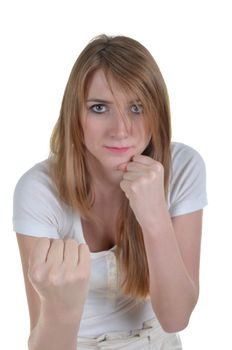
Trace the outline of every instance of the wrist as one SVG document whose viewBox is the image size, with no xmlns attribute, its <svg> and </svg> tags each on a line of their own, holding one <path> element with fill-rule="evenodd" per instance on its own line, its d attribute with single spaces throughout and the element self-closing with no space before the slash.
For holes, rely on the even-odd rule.
<svg viewBox="0 0 232 350">
<path fill-rule="evenodd" d="M 161 204 L 161 205 L 156 207 L 150 214 L 143 218 L 143 222 L 140 224 L 143 232 L 145 233 L 148 232 L 153 232 L 161 229 L 168 224 L 170 224 L 171 220 L 169 212 L 166 203 L 165 204 Z"/>
<path fill-rule="evenodd" d="M 51 323 L 57 326 L 58 325 L 66 324 L 67 325 L 73 325 L 75 328 L 75 325 L 78 329 L 80 324 L 82 314 L 82 310 L 66 309 L 63 305 L 46 301 L 41 303 L 40 316 L 42 322 L 51 325 Z"/>
<path fill-rule="evenodd" d="M 36 325 L 31 331 L 28 341 L 28 345 L 29 349 L 34 350 L 63 350 L 67 349 L 74 350 L 77 348 L 77 338 L 79 330 L 79 323 L 78 319 L 71 316 L 70 313 L 66 313 L 57 308 L 54 309 L 53 305 L 46 305 L 42 304 L 40 311 L 40 315 Z"/>
</svg>

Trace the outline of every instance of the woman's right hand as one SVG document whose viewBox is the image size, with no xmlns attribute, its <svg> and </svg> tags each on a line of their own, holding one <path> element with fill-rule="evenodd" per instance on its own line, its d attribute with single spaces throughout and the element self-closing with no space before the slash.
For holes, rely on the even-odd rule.
<svg viewBox="0 0 232 350">
<path fill-rule="evenodd" d="M 80 320 L 83 310 L 84 303 L 87 295 L 90 275 L 90 253 L 87 244 L 79 244 L 73 239 L 64 240 L 60 239 L 51 240 L 48 238 L 39 238 L 32 250 L 29 261 L 28 277 L 39 296 L 41 301 L 41 306 L 54 311 L 59 315 L 75 315 Z"/>
</svg>

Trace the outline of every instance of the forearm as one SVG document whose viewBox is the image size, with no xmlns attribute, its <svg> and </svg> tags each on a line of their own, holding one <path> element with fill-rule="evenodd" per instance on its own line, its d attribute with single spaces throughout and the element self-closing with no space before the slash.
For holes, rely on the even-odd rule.
<svg viewBox="0 0 232 350">
<path fill-rule="evenodd" d="M 29 350 L 77 350 L 77 338 L 79 327 L 80 320 L 76 317 L 69 316 L 69 315 L 62 312 L 54 312 L 49 308 L 45 310 L 41 310 L 40 316 L 37 324 L 31 332 L 29 338 L 28 342 L 28 346 Z"/>
<path fill-rule="evenodd" d="M 143 228 L 145 246 L 147 254 L 148 263 L 150 274 L 150 292 L 151 302 L 155 313 L 164 329 L 170 332 L 180 330 L 186 327 L 190 316 L 193 309 L 196 304 L 198 297 L 198 289 L 191 278 L 184 264 L 169 214 L 167 209 L 163 209 L 153 220 L 150 224 Z"/>
</svg>

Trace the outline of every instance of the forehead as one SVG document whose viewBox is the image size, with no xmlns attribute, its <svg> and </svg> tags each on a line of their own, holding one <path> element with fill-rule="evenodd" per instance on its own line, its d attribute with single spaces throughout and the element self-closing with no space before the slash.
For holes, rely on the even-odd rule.
<svg viewBox="0 0 232 350">
<path fill-rule="evenodd" d="M 137 96 L 124 86 L 117 81 L 112 75 L 106 76 L 105 72 L 101 68 L 94 73 L 89 82 L 86 95 L 87 99 L 92 99 L 96 98 L 106 100 L 112 100 L 116 99 L 118 101 L 128 101 L 128 100 L 132 101 L 137 100 Z"/>
</svg>

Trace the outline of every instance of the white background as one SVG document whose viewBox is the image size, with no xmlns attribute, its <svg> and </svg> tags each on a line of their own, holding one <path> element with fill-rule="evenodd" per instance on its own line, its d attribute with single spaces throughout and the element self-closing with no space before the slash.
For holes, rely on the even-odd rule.
<svg viewBox="0 0 232 350">
<path fill-rule="evenodd" d="M 46 158 L 49 150 L 49 138 L 54 124 L 58 116 L 64 88 L 72 66 L 77 56 L 91 38 L 101 33 L 112 34 L 121 34 L 133 37 L 145 45 L 154 56 L 164 76 L 169 90 L 172 114 L 173 140 L 186 143 L 198 150 L 205 160 L 207 169 L 207 185 L 209 205 L 205 208 L 204 217 L 201 268 L 201 295 L 188 327 L 181 335 L 185 350 L 208 349 L 229 349 L 231 345 L 231 307 L 232 303 L 231 272 L 232 263 L 231 258 L 231 181 L 232 177 L 231 158 L 231 92 L 232 70 L 231 35 L 232 31 L 230 1 L 179 0 L 171 1 L 102 0 L 92 1 L 36 1 L 30 0 L 13 1 L 9 0 L 0 2 L 0 61 L 0 122 L 1 179 L 0 183 L 1 203 L 1 224 L 0 275 L 1 288 L 0 309 L 0 349 L 26 349 L 29 332 L 29 321 L 20 260 L 15 235 L 12 229 L 12 198 L 14 187 L 18 179 L 25 171 L 36 163 Z"/>
</svg>

